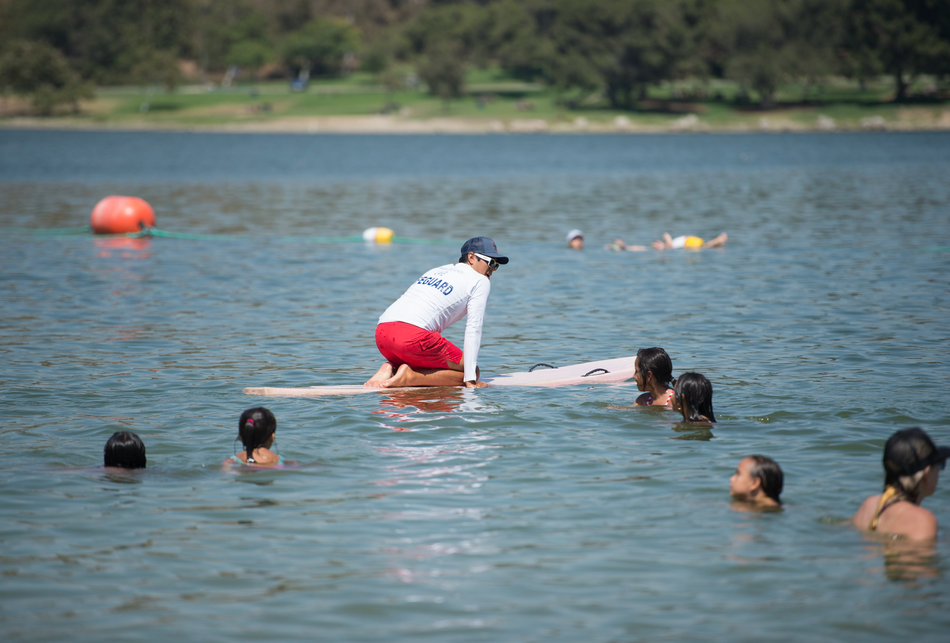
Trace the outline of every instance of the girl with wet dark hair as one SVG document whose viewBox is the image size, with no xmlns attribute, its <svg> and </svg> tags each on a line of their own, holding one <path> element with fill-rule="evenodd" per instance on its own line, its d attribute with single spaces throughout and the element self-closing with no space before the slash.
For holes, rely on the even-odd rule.
<svg viewBox="0 0 950 643">
<path fill-rule="evenodd" d="M 713 392 L 712 385 L 706 377 L 698 373 L 690 372 L 680 376 L 675 383 L 672 408 L 676 411 L 681 413 L 686 422 L 701 422 L 712 423 L 717 422 L 714 415 L 712 402 Z"/>
<path fill-rule="evenodd" d="M 256 407 L 247 410 L 242 413 L 239 420 L 239 431 L 238 438 L 242 443 L 244 450 L 232 456 L 225 463 L 237 462 L 242 464 L 262 466 L 273 466 L 283 464 L 283 457 L 276 453 L 270 451 L 276 437 L 276 419 L 271 411 L 263 407 Z"/>
<path fill-rule="evenodd" d="M 663 348 L 654 347 L 639 349 L 636 356 L 634 377 L 639 391 L 646 391 L 636 399 L 634 406 L 662 406 L 671 407 L 673 394 L 672 363 L 670 357 Z"/>
<path fill-rule="evenodd" d="M 146 452 L 144 443 L 135 433 L 123 431 L 114 433 L 107 442 L 104 448 L 104 466 L 131 469 L 146 468 Z"/>
<path fill-rule="evenodd" d="M 884 492 L 866 499 L 852 518 L 853 523 L 857 528 L 888 534 L 903 536 L 913 540 L 931 540 L 937 537 L 937 520 L 933 513 L 920 506 L 921 501 L 935 492 L 939 478 L 939 472 L 945 468 L 950 452 L 950 447 L 936 445 L 925 431 L 918 427 L 898 431 L 891 436 L 885 446 L 883 460 L 885 471 Z"/>
<path fill-rule="evenodd" d="M 783 489 L 784 477 L 782 470 L 778 464 L 770 458 L 762 455 L 752 455 L 741 460 L 730 480 L 730 494 L 737 500 L 754 504 L 761 507 L 781 507 L 780 495 Z"/>
</svg>

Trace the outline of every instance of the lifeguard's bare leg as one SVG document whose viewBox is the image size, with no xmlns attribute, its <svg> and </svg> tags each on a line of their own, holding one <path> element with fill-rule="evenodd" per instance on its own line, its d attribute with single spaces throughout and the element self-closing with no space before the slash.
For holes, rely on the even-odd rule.
<svg viewBox="0 0 950 643">
<path fill-rule="evenodd" d="M 398 368 L 393 376 L 380 384 L 382 388 L 425 386 L 464 386 L 464 372 L 447 369 L 426 369 L 414 370 L 405 363 Z"/>
<path fill-rule="evenodd" d="M 379 385 L 385 388 L 412 386 L 465 386 L 464 375 L 464 361 L 457 363 L 451 361 L 447 362 L 448 369 L 413 369 L 405 364 L 399 367 L 393 377 Z M 476 366 L 476 377 L 477 387 L 484 387 L 484 383 L 477 381 L 480 377 L 480 369 Z"/>
<path fill-rule="evenodd" d="M 703 247 L 706 248 L 721 247 L 725 245 L 728 239 L 728 234 L 724 232 L 719 235 L 713 239 L 704 243 Z"/>
</svg>

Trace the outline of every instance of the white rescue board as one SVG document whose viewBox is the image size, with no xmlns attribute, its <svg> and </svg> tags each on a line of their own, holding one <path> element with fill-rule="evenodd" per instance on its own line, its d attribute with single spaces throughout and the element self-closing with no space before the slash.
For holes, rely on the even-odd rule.
<svg viewBox="0 0 950 643">
<path fill-rule="evenodd" d="M 635 356 L 631 356 L 554 368 L 536 365 L 535 370 L 498 376 L 484 380 L 491 387 L 521 386 L 554 387 L 584 384 L 615 384 L 632 378 L 635 368 Z M 274 397 L 311 397 L 331 395 L 347 395 L 371 393 L 385 393 L 403 391 L 417 391 L 425 387 L 376 388 L 359 385 L 330 385 L 326 386 L 280 388 L 276 387 L 249 387 L 244 389 L 244 394 Z"/>
</svg>

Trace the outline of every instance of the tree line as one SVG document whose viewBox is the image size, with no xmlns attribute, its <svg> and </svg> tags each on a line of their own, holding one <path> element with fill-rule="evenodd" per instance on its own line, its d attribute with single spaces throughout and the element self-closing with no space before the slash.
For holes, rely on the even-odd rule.
<svg viewBox="0 0 950 643">
<path fill-rule="evenodd" d="M 44 109 L 59 102 L 72 102 L 89 95 L 94 84 L 162 84 L 172 89 L 182 81 L 187 60 L 201 77 L 237 67 L 256 77 L 336 76 L 360 69 L 376 74 L 384 86 L 399 85 L 397 69 L 414 68 L 431 93 L 447 98 L 461 95 L 468 68 L 496 66 L 514 77 L 554 87 L 567 105 L 602 95 L 613 108 L 632 110 L 654 85 L 682 79 L 729 79 L 756 96 L 763 107 L 773 106 L 778 88 L 790 80 L 814 87 L 830 76 L 843 76 L 862 81 L 888 74 L 893 79 L 895 101 L 905 101 L 914 79 L 925 74 L 945 80 L 950 73 L 950 0 L 82 0 L 0 0 L 0 88 L 30 95 Z"/>
</svg>

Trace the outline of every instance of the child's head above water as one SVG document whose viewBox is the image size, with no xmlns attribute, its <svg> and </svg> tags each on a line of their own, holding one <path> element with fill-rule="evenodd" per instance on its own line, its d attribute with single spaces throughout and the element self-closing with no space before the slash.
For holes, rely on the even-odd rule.
<svg viewBox="0 0 950 643">
<path fill-rule="evenodd" d="M 132 469 L 141 468 L 146 468 L 146 450 L 143 441 L 133 432 L 122 431 L 114 433 L 107 442 L 104 448 L 104 467 L 116 467 Z"/>
<path fill-rule="evenodd" d="M 663 348 L 657 347 L 643 348 L 638 350 L 636 358 L 636 371 L 643 380 L 644 388 L 649 384 L 649 379 L 648 374 L 652 373 L 655 382 L 659 384 L 668 385 L 672 380 L 672 361 L 668 354 Z"/>
<path fill-rule="evenodd" d="M 267 448 L 271 445 L 276 431 L 276 419 L 272 412 L 264 407 L 254 407 L 243 412 L 239 420 L 239 437 L 245 449 L 248 463 L 254 464 L 253 451 L 261 447 Z"/>
<path fill-rule="evenodd" d="M 942 470 L 950 453 L 950 448 L 937 446 L 923 429 L 917 427 L 896 431 L 886 442 L 883 460 L 885 471 L 885 490 L 889 487 L 895 487 L 912 502 L 917 502 L 922 499 L 920 485 L 924 478 L 926 468 L 936 464 Z"/>
<path fill-rule="evenodd" d="M 741 460 L 730 480 L 730 494 L 737 500 L 747 501 L 765 505 L 781 505 L 780 495 L 783 489 L 784 481 L 783 473 L 779 465 L 772 459 L 761 455 L 752 455 Z"/>
<path fill-rule="evenodd" d="M 682 413 L 684 420 L 696 422 L 716 422 L 712 405 L 713 390 L 710 381 L 703 375 L 693 372 L 689 372 L 681 375 L 675 382 L 673 405 L 674 409 Z"/>
</svg>

